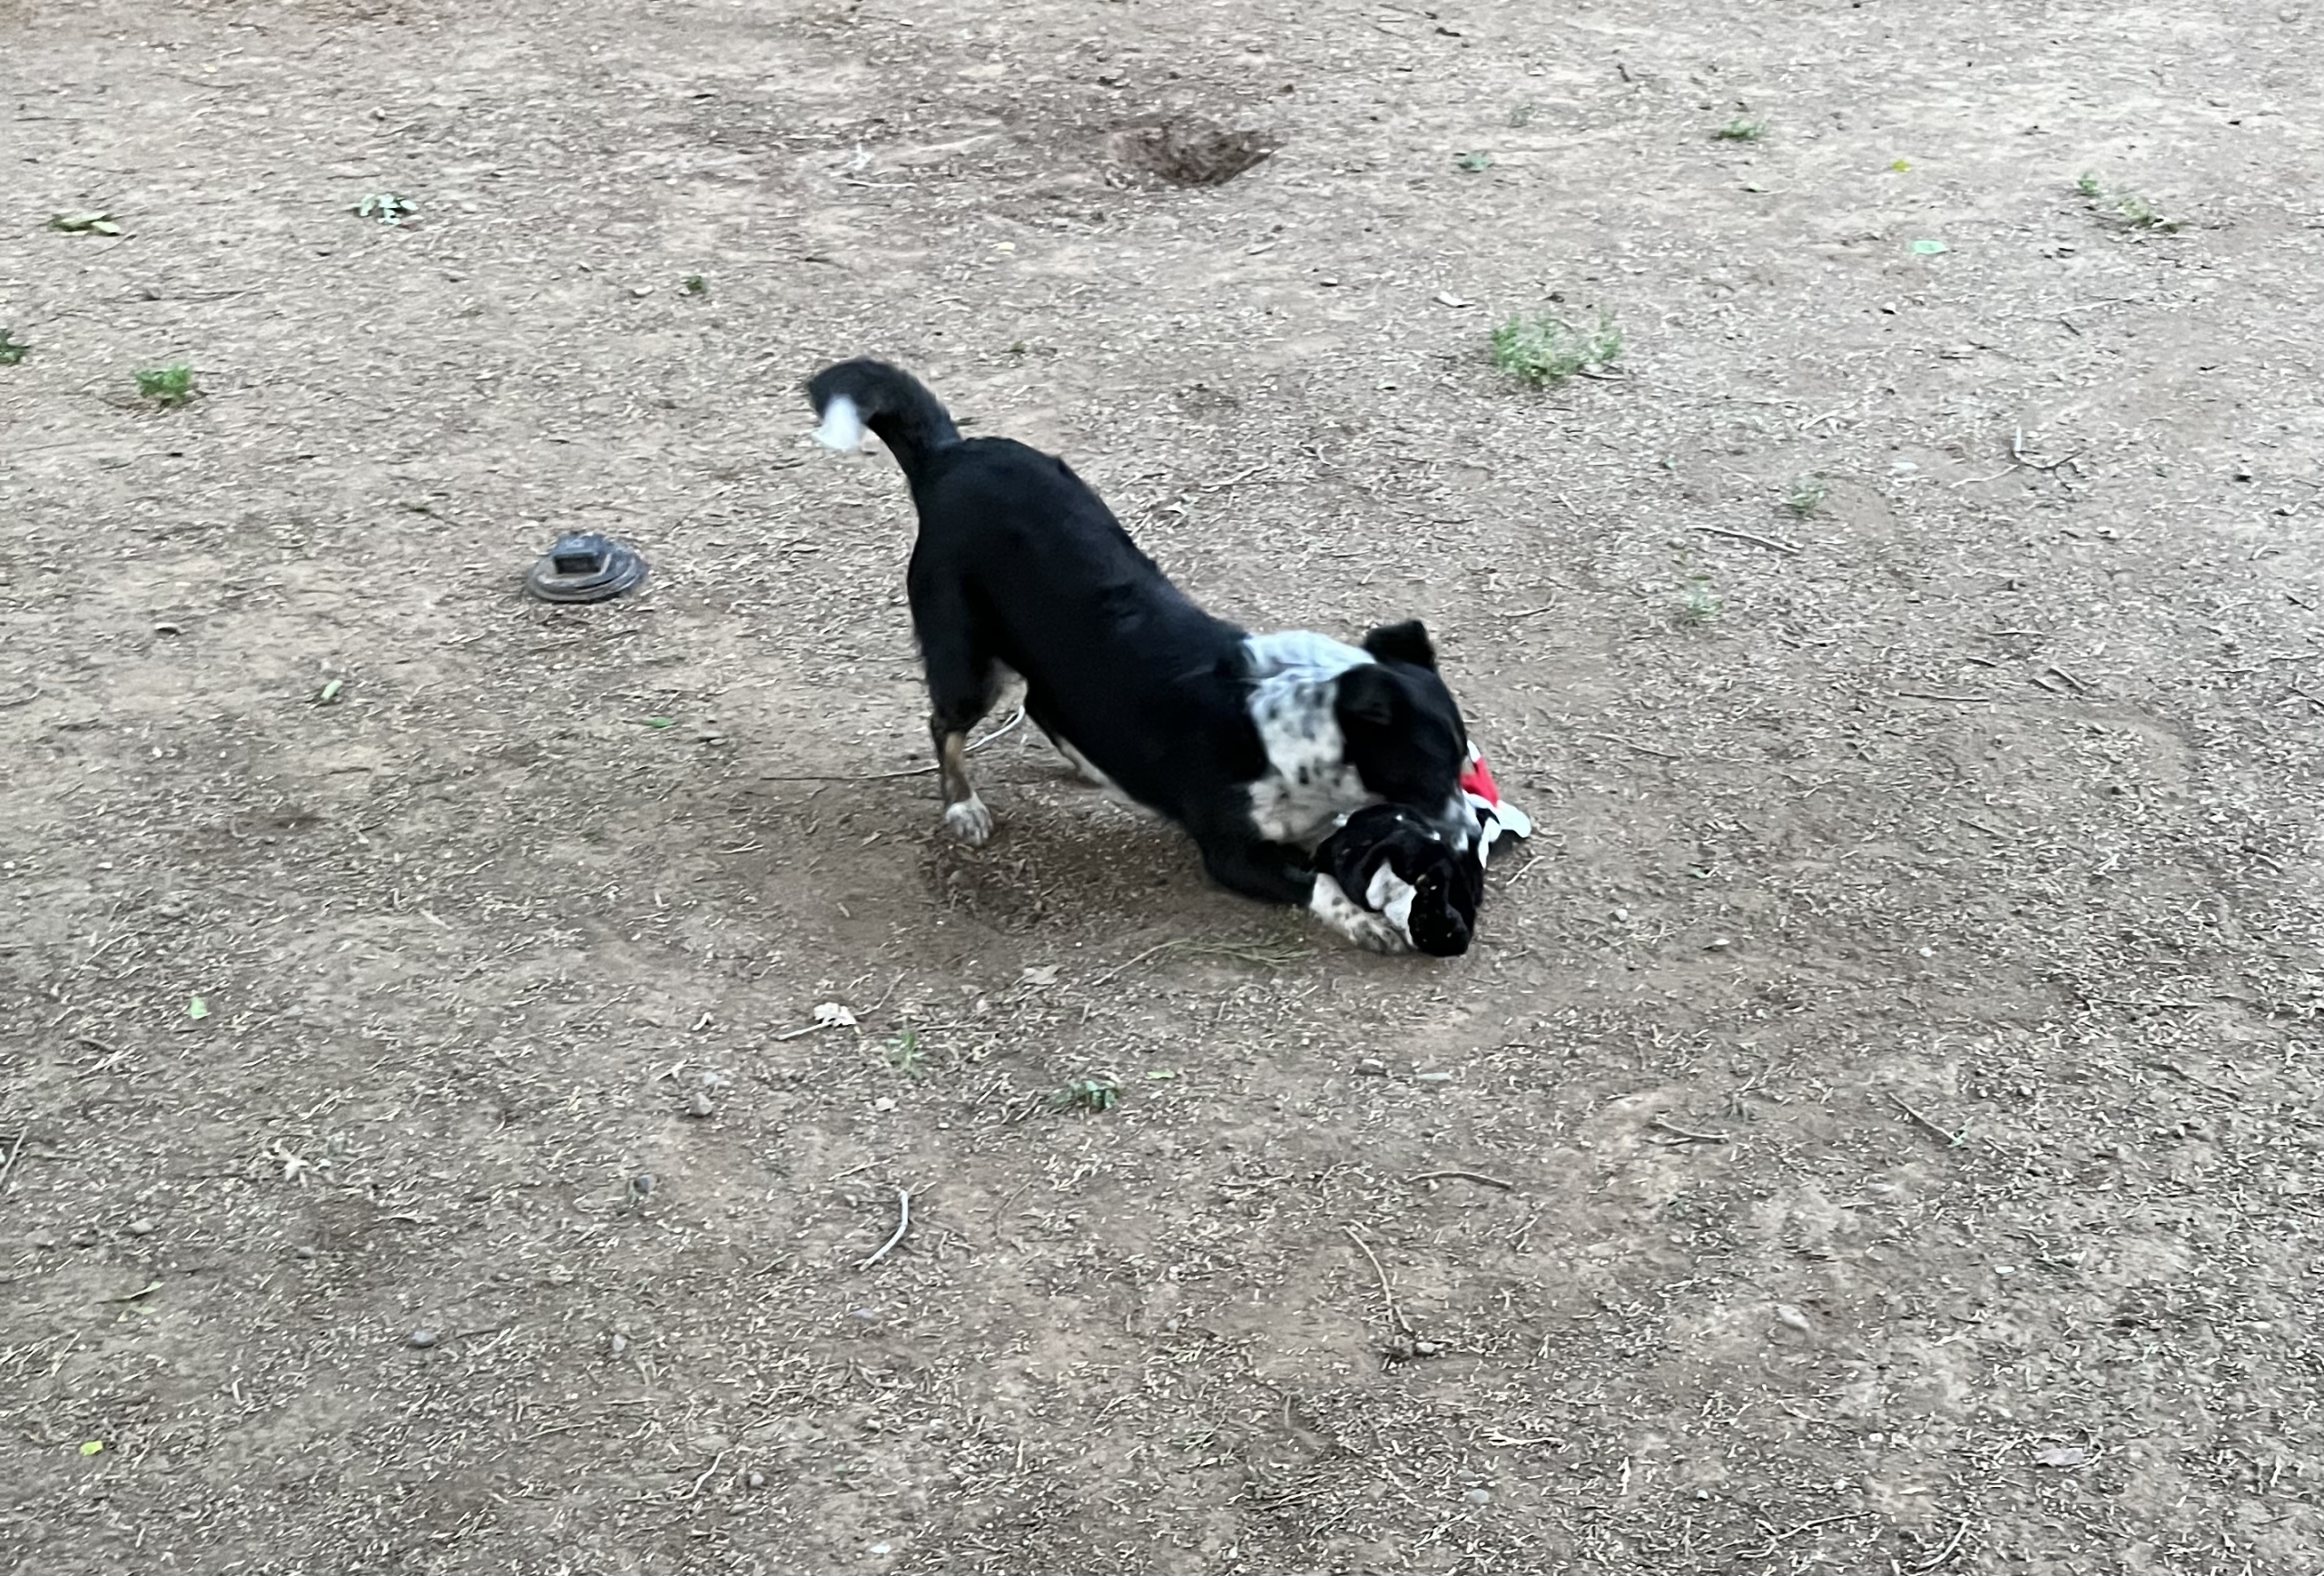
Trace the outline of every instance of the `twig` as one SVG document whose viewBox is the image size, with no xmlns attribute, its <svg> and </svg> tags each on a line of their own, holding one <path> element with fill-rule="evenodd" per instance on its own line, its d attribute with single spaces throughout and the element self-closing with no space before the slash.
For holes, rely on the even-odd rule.
<svg viewBox="0 0 2324 1576">
<path fill-rule="evenodd" d="M 722 1450 L 716 1453 L 712 1463 L 694 1482 L 685 1497 L 690 1500 L 696 1498 L 706 1482 L 723 1463 L 726 1452 Z"/>
<path fill-rule="evenodd" d="M 28 1134 L 20 1130 L 16 1135 L 5 1162 L 0 1162 L 0 1200 L 5 1200 L 7 1183 L 18 1157 L 27 1139 Z"/>
<path fill-rule="evenodd" d="M 1731 1142 L 1731 1136 L 1724 1133 L 1712 1133 L 1691 1130 L 1671 1122 L 1666 1118 L 1658 1114 L 1646 1124 L 1650 1128 L 1674 1135 L 1679 1139 L 1689 1142 L 1724 1144 Z"/>
<path fill-rule="evenodd" d="M 1385 1272 L 1375 1254 L 1353 1225 L 1344 1225 L 1344 1231 L 1360 1249 L 1374 1269 L 1383 1298 L 1392 1323 L 1402 1333 L 1409 1337 L 1413 1333 L 1412 1327 L 1403 1316 L 1394 1298 Z"/>
<path fill-rule="evenodd" d="M 1591 734 L 1583 735 L 1620 744 L 1637 753 L 1665 760 L 1678 760 L 1682 758 L 1677 754 L 1641 744 L 1620 735 L 1609 734 Z"/>
<path fill-rule="evenodd" d="M 932 763 L 885 773 L 864 774 L 810 773 L 763 774 L 761 781 L 860 783 L 889 781 L 931 774 L 940 771 L 939 763 Z M 1026 710 L 1020 705 L 1008 722 L 972 742 L 967 746 L 968 754 L 980 752 L 1020 726 L 1026 719 Z"/>
<path fill-rule="evenodd" d="M 1691 527 L 1702 533 L 1741 541 L 1766 547 L 1787 555 L 1796 555 L 1802 550 L 1797 545 L 1755 534 L 1704 524 Z"/>
<path fill-rule="evenodd" d="M 1951 1536 L 1928 1561 L 1917 1565 L 1906 1568 L 1906 1576 L 1926 1576 L 1948 1561 L 1958 1549 L 1965 1535 L 1966 1522 L 1965 1519 L 1955 1528 Z"/>
<path fill-rule="evenodd" d="M 1106 984 L 1142 962 L 1165 951 L 1189 951 L 1197 956 L 1228 958 L 1266 968 L 1280 968 L 1308 956 L 1308 949 L 1298 947 L 1272 948 L 1262 944 L 1246 945 L 1202 941 L 1196 938 L 1181 937 L 1160 942 L 1119 965 L 1091 979 L 1086 988 L 1093 990 Z"/>
<path fill-rule="evenodd" d="M 2023 428 L 2015 428 L 2010 448 L 2011 457 L 2018 465 L 2044 473 L 2053 472 L 2077 459 L 2087 450 L 2077 450 L 2057 460 L 2046 461 L 2034 459 L 2023 451 Z"/>
<path fill-rule="evenodd" d="M 1965 1128 L 1959 1133 L 1950 1133 L 1891 1091 L 1889 1097 L 1893 1103 L 1913 1121 L 1933 1136 L 1945 1142 L 1949 1148 L 1965 1148 Z"/>
<path fill-rule="evenodd" d="M 1717 399 L 1782 409 L 1796 409 L 1804 402 L 1797 399 L 1754 396 L 1715 390 L 1695 389 L 1656 377 L 1651 381 L 1679 393 L 1699 399 Z"/>
<path fill-rule="evenodd" d="M 1484 1174 L 1462 1169 L 1447 1169 L 1417 1174 L 1404 1177 L 1403 1181 L 1408 1184 L 1417 1184 L 1445 1179 L 1458 1179 L 1470 1181 L 1504 1191 L 1513 1190 L 1513 1184 L 1510 1181 Z"/>
<path fill-rule="evenodd" d="M 898 1193 L 900 1217 L 894 1232 L 882 1246 L 859 1264 L 859 1270 L 868 1269 L 881 1262 L 901 1241 L 905 1234 L 911 1221 L 911 1196 L 909 1190 L 899 1188 Z"/>
</svg>

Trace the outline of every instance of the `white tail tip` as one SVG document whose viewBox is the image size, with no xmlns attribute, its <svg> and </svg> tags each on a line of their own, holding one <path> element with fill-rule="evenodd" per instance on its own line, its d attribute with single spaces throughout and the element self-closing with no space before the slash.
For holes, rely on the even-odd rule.
<svg viewBox="0 0 2324 1576">
<path fill-rule="evenodd" d="M 862 442 L 866 430 L 857 406 L 852 398 L 843 394 L 834 396 L 824 409 L 821 424 L 814 434 L 815 439 L 826 448 L 844 452 L 857 449 Z"/>
</svg>

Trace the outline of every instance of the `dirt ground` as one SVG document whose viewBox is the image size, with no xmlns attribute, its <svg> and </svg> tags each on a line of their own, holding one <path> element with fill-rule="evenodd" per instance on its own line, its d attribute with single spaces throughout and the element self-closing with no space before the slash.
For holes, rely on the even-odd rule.
<svg viewBox="0 0 2324 1576">
<path fill-rule="evenodd" d="M 0 1564 L 74 1572 L 2302 1572 L 2324 1571 L 2319 902 L 2324 88 L 2315 5 L 1353 4 L 0 0 L 0 322 L 28 350 L 0 397 Z M 891 463 L 814 450 L 800 379 L 861 352 L 921 370 L 966 420 L 1062 451 L 1190 590 L 1254 627 L 1429 620 L 1478 738 L 1539 833 L 1501 863 L 1471 957 L 1382 961 L 1202 886 L 1184 841 L 1082 789 L 1021 729 L 979 757 L 1003 835 L 970 852 L 938 832 L 901 588 L 911 516 Z M 516 594 L 529 560 L 566 527 L 617 532 L 652 559 L 646 589 L 608 606 L 550 610 Z M 1620 325 L 1611 369 L 1533 393 L 1493 369 L 1490 329 L 1543 306 Z M 1231 133 L 1273 155 L 1224 183 L 1171 184 L 1156 169 Z M 182 360 L 201 397 L 154 409 L 133 374 Z M 1111 1109 L 1051 1108 L 1085 1079 L 1119 1089 Z"/>
</svg>

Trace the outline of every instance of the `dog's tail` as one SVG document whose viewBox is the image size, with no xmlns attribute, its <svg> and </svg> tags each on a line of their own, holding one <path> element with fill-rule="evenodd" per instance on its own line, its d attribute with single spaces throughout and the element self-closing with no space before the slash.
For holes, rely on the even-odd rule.
<svg viewBox="0 0 2324 1576">
<path fill-rule="evenodd" d="M 829 366 L 808 381 L 807 393 L 822 423 L 814 435 L 825 447 L 850 451 L 860 444 L 866 428 L 879 436 L 909 478 L 916 478 L 935 453 L 960 441 L 960 433 L 945 407 L 922 383 L 902 369 L 875 360 L 859 359 Z"/>
</svg>

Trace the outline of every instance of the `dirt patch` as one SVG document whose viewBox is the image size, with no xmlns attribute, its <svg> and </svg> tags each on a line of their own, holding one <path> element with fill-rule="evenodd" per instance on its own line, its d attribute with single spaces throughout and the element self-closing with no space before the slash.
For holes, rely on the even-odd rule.
<svg viewBox="0 0 2324 1576">
<path fill-rule="evenodd" d="M 41 1571 L 720 1571 L 2302 1572 L 2324 1545 L 2319 1100 L 2319 367 L 2298 324 L 2324 285 L 2307 197 L 2323 153 L 2314 16 L 2278 5 L 2109 9 L 2101 25 L 2022 7 L 1293 7 L 423 4 L 0 6 L 0 318 L 30 350 L 0 390 L 0 1563 Z M 869 352 L 922 370 L 968 423 L 1061 451 L 1190 590 L 1255 627 L 1427 619 L 1501 782 L 1541 828 L 1494 878 L 1478 951 L 1454 966 L 1373 960 L 1204 888 L 1184 840 L 1078 787 L 1020 731 L 980 756 L 1002 833 L 980 852 L 941 841 L 901 585 L 911 513 L 891 464 L 818 452 L 797 383 L 824 360 Z M 1130 179 L 1108 138 L 1160 123 L 1296 131 L 1224 185 Z M 520 597 L 524 569 L 567 529 L 636 542 L 654 575 L 619 602 L 555 609 Z M 1521 312 L 1618 324 L 1620 355 L 1534 392 L 1493 369 L 1490 331 Z M 147 409 L 134 373 L 184 361 L 202 398 Z M 48 215 L 101 210 L 123 235 L 59 233 Z M 418 204 L 403 224 L 357 212 L 383 192 Z"/>
<path fill-rule="evenodd" d="M 1280 140 L 1252 129 L 1234 130 L 1208 123 L 1172 122 L 1124 131 L 1117 141 L 1126 163 L 1173 187 L 1219 186 L 1248 172 L 1278 151 Z"/>
</svg>

